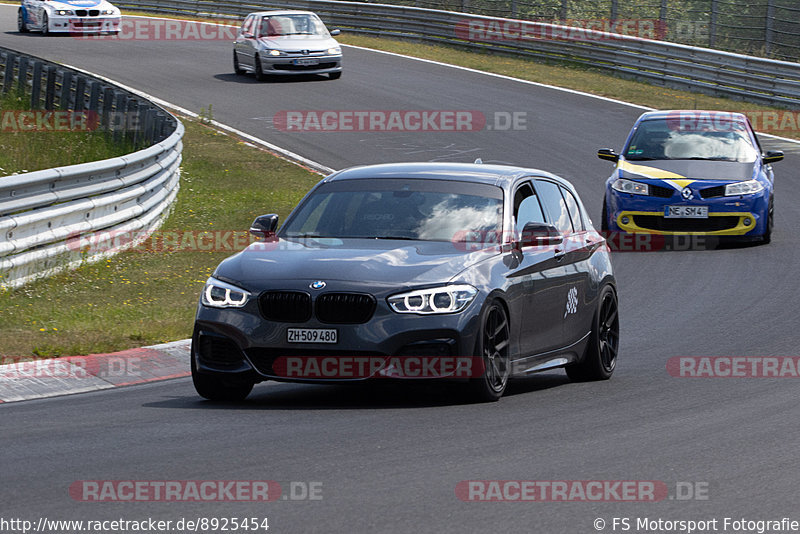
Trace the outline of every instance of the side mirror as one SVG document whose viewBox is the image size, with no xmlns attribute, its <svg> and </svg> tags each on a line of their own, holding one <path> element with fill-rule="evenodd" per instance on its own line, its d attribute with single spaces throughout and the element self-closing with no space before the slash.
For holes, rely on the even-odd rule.
<svg viewBox="0 0 800 534">
<path fill-rule="evenodd" d="M 599 159 L 605 160 L 617 163 L 619 159 L 619 155 L 615 153 L 612 149 L 603 148 L 598 150 L 597 155 Z"/>
<path fill-rule="evenodd" d="M 784 159 L 784 151 L 767 151 L 763 158 L 764 163 L 767 164 L 775 163 Z"/>
<path fill-rule="evenodd" d="M 520 247 L 533 246 L 549 246 L 561 244 L 564 238 L 557 228 L 551 224 L 539 222 L 529 222 L 524 226 L 520 240 Z"/>
<path fill-rule="evenodd" d="M 251 225 L 249 232 L 253 235 L 265 239 L 275 234 L 278 224 L 279 216 L 276 214 L 269 214 L 257 217 Z"/>
<path fill-rule="evenodd" d="M 340 35 L 341 31 L 340 29 L 334 29 L 330 31 L 330 35 L 332 36 L 335 36 Z"/>
</svg>

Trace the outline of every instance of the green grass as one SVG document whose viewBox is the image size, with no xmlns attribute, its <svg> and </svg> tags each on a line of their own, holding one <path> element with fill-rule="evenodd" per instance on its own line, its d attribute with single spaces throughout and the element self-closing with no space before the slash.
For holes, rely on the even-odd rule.
<svg viewBox="0 0 800 534">
<path fill-rule="evenodd" d="M 16 112 L 30 110 L 30 103 L 26 97 L 19 97 L 14 93 L 9 93 L 0 97 L 0 117 L 2 121 L 0 128 L 0 177 L 20 173 L 105 159 L 123 155 L 132 151 L 134 147 L 130 143 L 122 142 L 114 142 L 109 134 L 99 131 L 24 131 L 14 130 L 19 123 Z"/>
<path fill-rule="evenodd" d="M 143 246 L 96 264 L 92 264 L 0 294 L 0 357 L 48 357 L 114 351 L 190 337 L 194 312 L 203 283 L 218 263 L 233 252 L 177 251 L 149 251 Z M 158 235 L 173 236 L 195 231 L 246 231 L 255 216 L 275 212 L 284 218 L 305 192 L 320 179 L 318 175 L 194 122 L 184 120 L 186 132 L 180 192 L 172 213 Z"/>
</svg>

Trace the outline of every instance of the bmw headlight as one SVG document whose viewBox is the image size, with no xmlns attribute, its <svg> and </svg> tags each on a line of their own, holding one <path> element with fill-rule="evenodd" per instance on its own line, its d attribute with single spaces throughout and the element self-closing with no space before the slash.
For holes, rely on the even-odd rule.
<svg viewBox="0 0 800 534">
<path fill-rule="evenodd" d="M 73 15 L 73 11 L 69 10 L 56 10 L 55 13 L 60 16 L 71 16 Z"/>
<path fill-rule="evenodd" d="M 104 10 L 100 13 L 103 15 L 111 15 L 115 14 L 114 10 L 110 9 L 106 9 L 108 10 Z"/>
<path fill-rule="evenodd" d="M 336 55 L 341 54 L 341 48 L 339 47 L 332 47 L 327 50 L 328 55 L 329 54 L 332 55 Z"/>
<path fill-rule="evenodd" d="M 649 195 L 649 185 L 625 179 L 619 178 L 613 182 L 612 187 L 615 190 L 619 192 L 641 195 Z"/>
<path fill-rule="evenodd" d="M 201 301 L 206 306 L 217 308 L 241 308 L 246 304 L 251 294 L 243 289 L 210 277 L 207 281 L 202 293 Z"/>
<path fill-rule="evenodd" d="M 477 289 L 470 285 L 464 284 L 458 284 L 413 291 L 390 296 L 387 300 L 392 310 L 398 313 L 431 314 L 438 314 L 457 313 L 465 309 L 474 299 L 477 294 Z"/>
<path fill-rule="evenodd" d="M 756 180 L 751 180 L 742 182 L 725 185 L 725 196 L 734 196 L 760 193 L 764 188 L 763 184 Z"/>
</svg>

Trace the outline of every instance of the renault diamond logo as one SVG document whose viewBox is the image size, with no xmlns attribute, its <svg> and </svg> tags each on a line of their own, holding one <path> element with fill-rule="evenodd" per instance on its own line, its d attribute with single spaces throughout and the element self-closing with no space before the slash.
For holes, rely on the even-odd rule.
<svg viewBox="0 0 800 534">
<path fill-rule="evenodd" d="M 681 190 L 681 195 L 683 199 L 688 200 L 692 198 L 693 196 L 691 189 L 688 187 L 684 187 L 682 191 Z"/>
<path fill-rule="evenodd" d="M 318 290 L 323 288 L 326 286 L 326 282 L 319 280 L 311 283 L 309 287 L 313 289 Z"/>
</svg>

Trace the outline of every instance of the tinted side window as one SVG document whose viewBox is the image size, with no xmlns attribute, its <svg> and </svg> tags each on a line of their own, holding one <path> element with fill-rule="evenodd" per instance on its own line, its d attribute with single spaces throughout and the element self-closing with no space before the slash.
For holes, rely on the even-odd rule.
<svg viewBox="0 0 800 534">
<path fill-rule="evenodd" d="M 560 188 L 557 184 L 550 182 L 536 180 L 535 186 L 544 207 L 548 215 L 548 222 L 555 225 L 558 230 L 563 233 L 572 233 L 573 229 L 566 203 L 560 192 Z"/>
<path fill-rule="evenodd" d="M 516 191 L 514 202 L 514 213 L 516 224 L 516 231 L 521 232 L 525 224 L 529 222 L 545 222 L 545 218 L 542 211 L 539 201 L 532 188 L 529 184 L 525 184 Z"/>
<path fill-rule="evenodd" d="M 586 229 L 583 223 L 577 201 L 572 193 L 568 190 L 564 188 L 560 188 L 565 200 L 575 231 L 581 231 Z"/>
</svg>

